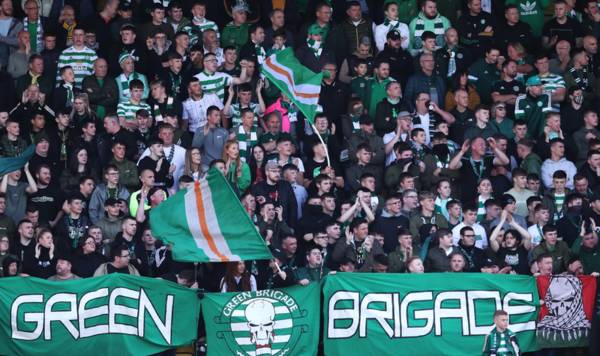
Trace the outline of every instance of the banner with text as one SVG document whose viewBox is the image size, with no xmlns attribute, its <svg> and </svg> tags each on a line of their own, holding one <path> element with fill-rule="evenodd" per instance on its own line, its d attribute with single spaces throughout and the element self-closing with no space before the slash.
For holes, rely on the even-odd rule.
<svg viewBox="0 0 600 356">
<path fill-rule="evenodd" d="M 207 293 L 202 300 L 202 309 L 207 331 L 207 350 L 209 356 L 218 355 L 246 355 L 250 356 L 261 355 L 316 355 L 319 339 L 320 303 L 320 284 L 312 283 L 307 286 L 296 286 L 274 290 L 264 290 L 256 292 L 222 293 Z"/>
<path fill-rule="evenodd" d="M 191 343 L 196 340 L 200 301 L 195 291 L 164 280 L 118 274 L 111 274 L 95 278 L 69 281 L 53 282 L 35 278 L 23 278 L 19 277 L 3 278 L 0 284 L 0 315 L 4 316 L 0 331 L 0 354 L 34 355 L 42 352 L 46 354 L 80 354 L 84 351 L 106 355 L 151 354 Z"/>
<path fill-rule="evenodd" d="M 509 329 L 516 333 L 521 351 L 536 351 L 536 321 L 539 299 L 535 279 L 527 276 L 461 273 L 458 279 L 459 274 L 438 273 L 416 274 L 373 274 L 339 273 L 327 277 L 323 289 L 324 328 L 323 333 L 325 352 L 328 356 L 358 354 L 372 354 L 389 355 L 401 350 L 405 354 L 481 354 L 485 336 L 493 329 L 493 312 L 499 308 L 509 313 Z"/>
</svg>

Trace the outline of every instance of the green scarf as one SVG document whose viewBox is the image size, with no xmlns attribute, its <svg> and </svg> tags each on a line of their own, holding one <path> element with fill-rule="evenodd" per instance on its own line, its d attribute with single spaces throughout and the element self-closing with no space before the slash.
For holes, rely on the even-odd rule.
<svg viewBox="0 0 600 356">
<path fill-rule="evenodd" d="M 320 58 L 321 55 L 323 50 L 321 41 L 316 41 L 309 38 L 308 37 L 307 42 L 308 46 L 316 57 L 319 58 Z"/>
<path fill-rule="evenodd" d="M 154 104 L 153 108 L 152 113 L 156 122 L 160 122 L 164 121 L 158 102 Z M 166 106 L 165 108 L 167 111 L 173 107 L 173 103 L 174 101 L 173 97 L 168 96 L 166 102 Z"/>
<path fill-rule="evenodd" d="M 263 46 L 259 44 L 255 44 L 255 53 L 257 57 L 258 63 L 261 64 L 264 62 L 266 56 L 266 52 Z"/>
<path fill-rule="evenodd" d="M 398 29 L 400 22 L 399 20 L 392 20 L 386 17 L 384 21 L 384 26 L 387 26 L 388 28 L 388 32 Z"/>
<path fill-rule="evenodd" d="M 520 352 L 515 335 L 512 331 L 508 330 L 508 329 L 503 332 L 499 332 L 494 328 L 488 335 L 486 339 L 485 345 L 484 354 L 489 354 L 499 356 L 520 355 Z"/>
<path fill-rule="evenodd" d="M 246 133 L 243 126 L 241 124 L 237 129 L 237 139 L 239 143 L 240 159 L 243 161 L 248 161 L 250 158 L 251 148 L 256 145 L 257 141 L 257 132 L 256 125 L 252 125 L 251 129 L 249 134 Z"/>
</svg>

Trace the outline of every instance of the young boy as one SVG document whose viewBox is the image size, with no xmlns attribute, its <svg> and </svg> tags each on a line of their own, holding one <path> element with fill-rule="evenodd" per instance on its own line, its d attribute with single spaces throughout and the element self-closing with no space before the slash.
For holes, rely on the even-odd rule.
<svg viewBox="0 0 600 356">
<path fill-rule="evenodd" d="M 74 96 L 82 91 L 75 86 L 75 74 L 71 66 L 65 66 L 59 69 L 59 74 L 60 82 L 54 92 L 53 101 L 53 109 L 58 110 L 69 108 L 73 107 Z"/>
<path fill-rule="evenodd" d="M 448 223 L 449 229 L 453 229 L 453 228 L 461 223 L 462 219 L 462 206 L 460 201 L 456 200 L 451 200 L 446 203 L 446 209 L 448 213 Z"/>
<path fill-rule="evenodd" d="M 128 101 L 119 103 L 117 109 L 117 114 L 119 119 L 120 125 L 129 130 L 135 130 L 137 123 L 135 114 L 139 109 L 144 109 L 151 113 L 151 107 L 146 103 L 141 100 L 144 93 L 144 85 L 142 81 L 138 79 L 134 79 L 129 84 L 129 88 L 131 97 Z"/>
<path fill-rule="evenodd" d="M 357 95 L 363 102 L 366 102 L 368 95 L 368 84 L 371 79 L 367 76 L 368 68 L 366 60 L 361 58 L 357 60 L 355 65 L 353 69 L 356 75 L 356 76 L 351 79 L 351 89 L 352 93 Z"/>
<path fill-rule="evenodd" d="M 284 29 L 279 29 L 273 32 L 273 45 L 271 48 L 267 49 L 267 56 L 277 53 L 281 51 L 286 48 L 287 48 L 286 45 L 287 37 Z"/>
<path fill-rule="evenodd" d="M 420 128 L 416 128 L 411 131 L 411 135 L 412 151 L 413 151 L 415 160 L 423 162 L 425 155 L 429 153 L 429 149 L 426 145 L 426 134 L 424 129 Z"/>
<path fill-rule="evenodd" d="M 516 336 L 513 332 L 508 329 L 508 323 L 509 319 L 507 311 L 501 310 L 497 310 L 493 316 L 495 327 L 485 338 L 483 350 L 483 355 L 497 356 L 520 355 L 520 351 Z"/>
<path fill-rule="evenodd" d="M 190 38 L 190 43 L 194 44 L 199 41 L 201 41 L 202 33 L 207 30 L 210 29 L 215 31 L 217 38 L 221 37 L 220 36 L 218 27 L 214 21 L 206 19 L 206 3 L 198 1 L 193 4 L 191 11 L 193 16 L 192 21 L 192 25 L 194 36 Z"/>
<path fill-rule="evenodd" d="M 256 94 L 258 99 L 258 103 L 252 102 L 252 88 L 250 84 L 245 83 L 238 86 L 237 103 L 232 104 L 234 93 L 233 86 L 229 86 L 229 95 L 223 109 L 225 116 L 229 118 L 231 123 L 228 127 L 236 127 L 242 124 L 241 113 L 243 109 L 249 109 L 253 111 L 256 117 L 261 117 L 265 110 L 265 104 L 261 93 L 262 85 L 262 80 L 257 85 Z M 258 120 L 254 123 L 257 124 Z"/>
</svg>

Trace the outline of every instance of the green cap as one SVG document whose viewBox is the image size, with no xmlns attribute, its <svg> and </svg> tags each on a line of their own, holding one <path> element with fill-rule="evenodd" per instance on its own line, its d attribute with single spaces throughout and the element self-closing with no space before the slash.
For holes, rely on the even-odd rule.
<svg viewBox="0 0 600 356">
<path fill-rule="evenodd" d="M 539 77 L 540 76 L 535 75 L 530 77 L 529 77 L 526 82 L 526 86 L 537 86 L 542 85 L 542 83 Z"/>
<path fill-rule="evenodd" d="M 126 59 L 130 58 L 134 58 L 133 57 L 131 54 L 131 53 L 125 51 L 121 53 L 118 59 L 119 64 L 123 63 Z"/>
<path fill-rule="evenodd" d="M 315 23 L 314 23 L 308 27 L 308 35 L 321 35 L 323 34 L 323 30 L 320 26 Z"/>
</svg>

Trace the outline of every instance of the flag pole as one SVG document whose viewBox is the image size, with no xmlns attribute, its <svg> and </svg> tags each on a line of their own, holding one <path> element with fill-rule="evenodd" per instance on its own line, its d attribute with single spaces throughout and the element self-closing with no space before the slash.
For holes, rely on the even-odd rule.
<svg viewBox="0 0 600 356">
<path fill-rule="evenodd" d="M 328 148 L 321 135 L 312 122 L 311 125 L 311 126 L 314 132 L 317 136 L 324 147 L 326 155 L 327 163 L 328 167 L 331 167 L 331 165 Z"/>
</svg>

